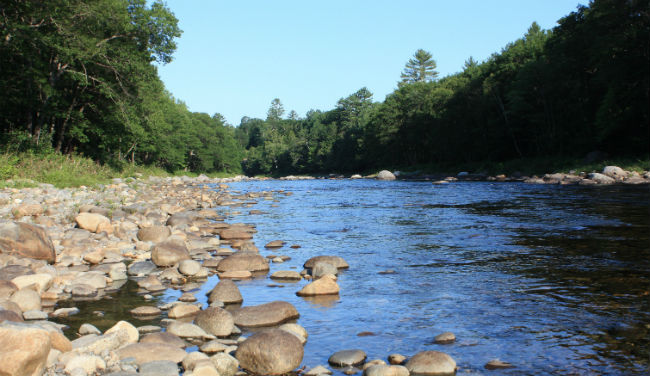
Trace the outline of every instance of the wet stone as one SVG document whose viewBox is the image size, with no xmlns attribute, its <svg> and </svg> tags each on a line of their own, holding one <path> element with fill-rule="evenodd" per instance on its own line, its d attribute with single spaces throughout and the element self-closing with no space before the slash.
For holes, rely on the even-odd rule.
<svg viewBox="0 0 650 376">
<path fill-rule="evenodd" d="M 339 367 L 357 365 L 361 364 L 365 361 L 366 357 L 366 353 L 362 350 L 358 349 L 352 349 L 346 350 L 339 351 L 330 356 L 328 362 L 333 365 Z"/>
<path fill-rule="evenodd" d="M 488 362 L 485 366 L 486 369 L 491 370 L 504 369 L 511 368 L 515 367 L 510 363 L 506 362 L 496 359 L 493 359 Z"/>
</svg>

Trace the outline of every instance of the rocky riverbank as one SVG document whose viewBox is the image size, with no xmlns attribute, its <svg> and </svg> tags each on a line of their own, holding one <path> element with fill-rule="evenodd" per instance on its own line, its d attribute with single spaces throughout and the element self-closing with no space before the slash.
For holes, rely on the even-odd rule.
<svg viewBox="0 0 650 376">
<path fill-rule="evenodd" d="M 242 180 L 199 178 L 115 179 L 112 184 L 94 189 L 88 188 L 58 189 L 42 183 L 38 188 L 6 189 L 0 192 L 0 374 L 12 375 L 206 375 L 284 374 L 298 370 L 308 375 L 331 374 L 333 369 L 349 374 L 361 372 L 372 376 L 454 372 L 457 364 L 445 353 L 427 351 L 409 358 L 399 354 L 386 354 L 388 362 L 379 359 L 367 362 L 363 350 L 343 350 L 332 355 L 328 365 L 302 365 L 303 347 L 308 338 L 306 330 L 295 322 L 301 315 L 292 304 L 277 299 L 258 305 L 247 305 L 234 281 L 267 275 L 270 263 L 282 263 L 288 256 L 271 254 L 263 257 L 253 241 L 256 230 L 253 226 L 241 223 L 226 223 L 217 210 L 249 210 L 259 200 L 277 200 L 291 192 L 265 192 L 242 194 L 229 191 L 227 182 Z M 82 324 L 73 336 L 65 337 L 61 322 L 72 315 L 90 314 L 75 307 L 75 302 L 101 300 L 122 287 L 127 279 L 136 280 L 144 304 L 129 311 L 133 320 L 121 320 L 102 331 L 90 322 Z M 278 270 L 269 277 L 275 280 L 308 280 L 296 294 L 300 296 L 335 295 L 340 291 L 337 281 L 338 270 L 349 267 L 346 261 L 335 255 L 322 255 L 304 261 L 304 271 Z M 159 306 L 144 303 L 169 287 L 184 291 L 177 301 Z M 200 303 L 193 292 L 215 273 L 220 280 L 209 292 L 206 304 Z M 135 326 L 131 321 L 158 316 L 160 325 Z M 266 243 L 265 249 L 269 252 L 285 246 L 284 241 Z M 197 345 L 199 351 L 187 352 L 186 347 Z M 100 318 L 102 311 L 93 311 Z"/>
</svg>

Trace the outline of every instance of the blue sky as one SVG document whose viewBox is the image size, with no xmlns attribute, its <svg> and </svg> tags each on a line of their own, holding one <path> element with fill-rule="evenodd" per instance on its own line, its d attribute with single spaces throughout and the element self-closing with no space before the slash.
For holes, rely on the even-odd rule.
<svg viewBox="0 0 650 376">
<path fill-rule="evenodd" d="M 174 97 L 186 103 L 191 111 L 213 114 L 219 111 L 232 125 L 238 125 L 242 116 L 265 118 L 272 99 L 279 97 L 286 111 L 295 110 L 301 117 L 310 109 L 328 110 L 334 108 L 338 100 L 365 86 L 374 94 L 374 101 L 381 101 L 395 89 L 404 65 L 417 49 L 422 48 L 433 54 L 441 77 L 460 71 L 465 60 L 471 56 L 480 62 L 524 34 L 534 20 L 544 29 L 554 28 L 557 20 L 587 1 L 567 0 L 429 0 L 393 1 L 375 0 L 319 1 L 303 0 L 253 1 L 167 0 L 167 5 L 175 14 L 183 31 L 173 62 L 159 68 L 159 75 Z"/>
</svg>

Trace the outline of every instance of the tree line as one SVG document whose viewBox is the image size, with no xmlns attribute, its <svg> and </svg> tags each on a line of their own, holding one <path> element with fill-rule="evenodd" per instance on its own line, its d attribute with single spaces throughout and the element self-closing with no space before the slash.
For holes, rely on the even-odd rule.
<svg viewBox="0 0 650 376">
<path fill-rule="evenodd" d="M 234 138 L 234 128 L 227 125 L 221 116 L 190 112 L 184 104 L 171 96 L 159 78 L 154 63 L 163 64 L 169 63 L 176 48 L 175 40 L 181 35 L 177 19 L 162 1 L 154 1 L 149 6 L 145 0 L 52 0 L 44 1 L 22 0 L 6 0 L 0 7 L 0 143 L 7 152 L 40 151 L 83 154 L 100 162 L 118 166 L 129 162 L 163 167 L 172 170 L 211 171 L 240 171 L 243 152 Z"/>
<path fill-rule="evenodd" d="M 429 52 L 420 50 L 407 62 L 396 90 L 382 102 L 374 102 L 371 93 L 366 87 L 341 100 L 331 111 L 310 111 L 304 119 L 269 117 L 265 120 L 244 118 L 237 130 L 238 138 L 248 152 L 244 167 L 249 173 L 357 172 L 386 167 L 419 165 L 448 166 L 478 162 L 496 163 L 521 158 L 566 157 L 580 159 L 594 150 L 610 156 L 648 158 L 650 138 L 648 111 L 650 107 L 650 7 L 647 0 L 595 0 L 562 18 L 553 30 L 543 30 L 534 22 L 523 37 L 509 44 L 482 63 L 469 57 L 461 72 L 439 79 L 435 61 Z"/>
<path fill-rule="evenodd" d="M 373 101 L 373 94 L 365 87 L 338 101 L 336 107 L 327 111 L 311 110 L 302 118 L 292 110 L 287 116 L 280 100 L 274 98 L 265 119 L 243 118 L 238 127 L 228 126 L 220 114 L 193 113 L 166 91 L 154 66 L 170 62 L 180 33 L 175 16 L 160 0 L 147 5 L 146 0 L 53 0 L 45 2 L 9 0 L 1 6 L 0 59 L 0 141 L 6 150 L 44 148 L 63 153 L 79 152 L 105 164 L 136 163 L 161 166 L 170 170 L 213 171 L 243 171 L 249 174 L 276 174 L 333 172 L 357 172 L 389 167 L 422 165 L 449 166 L 477 162 L 496 163 L 520 158 L 559 157 L 579 158 L 596 150 L 611 156 L 648 157 L 650 134 L 650 6 L 648 0 L 594 0 L 561 19 L 553 30 L 543 30 L 534 22 L 524 35 L 481 63 L 470 57 L 458 73 L 439 78 L 432 54 L 419 49 L 406 64 L 395 90 L 382 101 Z"/>
</svg>

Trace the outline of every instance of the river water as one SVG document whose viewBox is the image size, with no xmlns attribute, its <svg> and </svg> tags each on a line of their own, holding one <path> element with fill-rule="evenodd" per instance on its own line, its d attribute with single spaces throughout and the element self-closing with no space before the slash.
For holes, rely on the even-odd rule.
<svg viewBox="0 0 650 376">
<path fill-rule="evenodd" d="M 340 296 L 308 300 L 294 295 L 307 281 L 280 284 L 265 277 L 237 282 L 247 306 L 281 299 L 292 303 L 302 315 L 297 322 L 309 332 L 303 364 L 312 367 L 324 363 L 337 350 L 362 348 L 370 359 L 385 358 L 393 352 L 409 356 L 426 349 L 446 352 L 456 360 L 460 374 L 528 374 L 623 375 L 648 374 L 650 343 L 650 188 L 625 186 L 593 187 L 474 182 L 433 185 L 429 182 L 354 180 L 312 180 L 308 181 L 254 181 L 229 184 L 232 190 L 244 192 L 279 191 L 275 200 L 262 200 L 250 208 L 223 209 L 228 222 L 255 223 L 258 231 L 254 239 L 262 254 L 289 255 L 290 261 L 271 265 L 271 273 L 277 270 L 301 270 L 305 260 L 316 255 L 341 255 L 351 266 L 339 275 Z M 497 371 L 485 371 L 484 366 L 491 358 L 511 362 L 516 368 Z M 435 345 L 433 337 L 449 330 L 458 337 L 454 344 Z M 202 301 L 219 279 L 214 275 L 194 294 Z M 267 242 L 278 239 L 288 242 L 286 247 L 271 251 L 263 249 Z M 159 300 L 164 303 L 175 300 L 182 292 L 169 289 Z M 250 209 L 262 210 L 264 214 L 248 215 Z M 300 249 L 287 247 L 299 243 Z"/>
</svg>

